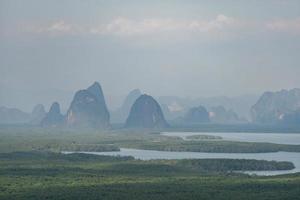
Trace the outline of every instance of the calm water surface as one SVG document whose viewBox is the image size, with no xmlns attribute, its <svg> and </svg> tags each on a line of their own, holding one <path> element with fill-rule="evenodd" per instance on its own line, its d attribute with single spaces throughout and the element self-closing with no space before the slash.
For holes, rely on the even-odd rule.
<svg viewBox="0 0 300 200">
<path fill-rule="evenodd" d="M 288 152 L 262 153 L 212 153 L 190 152 L 172 152 L 164 151 L 144 150 L 121 148 L 120 152 L 81 152 L 83 153 L 99 155 L 122 156 L 132 156 L 137 159 L 145 160 L 158 159 L 194 159 L 217 158 L 240 159 L 252 159 L 273 161 L 287 161 L 291 162 L 295 165 L 295 169 L 291 170 L 269 171 L 245 171 L 245 173 L 261 175 L 276 175 L 283 174 L 300 172 L 300 153 Z M 221 136 L 225 140 L 248 142 L 267 142 L 281 144 L 285 144 L 300 145 L 300 134 L 272 133 L 210 133 L 180 132 L 163 132 L 162 135 L 171 136 L 175 136 L 180 137 L 184 139 L 188 136 L 193 135 L 208 135 Z M 70 151 L 65 153 L 71 153 Z"/>
<path fill-rule="evenodd" d="M 137 159 L 145 160 L 158 159 L 195 159 L 214 158 L 218 158 L 241 159 L 251 159 L 264 160 L 273 161 L 271 160 L 280 161 L 289 161 L 294 163 L 295 169 L 291 170 L 269 171 L 258 171 L 244 172 L 247 173 L 261 175 L 275 175 L 291 173 L 300 172 L 300 153 L 285 152 L 267 153 L 212 153 L 190 152 L 171 152 L 165 151 L 143 150 L 122 148 L 120 152 L 81 152 L 83 153 L 99 155 L 122 156 L 132 156 Z"/>
</svg>

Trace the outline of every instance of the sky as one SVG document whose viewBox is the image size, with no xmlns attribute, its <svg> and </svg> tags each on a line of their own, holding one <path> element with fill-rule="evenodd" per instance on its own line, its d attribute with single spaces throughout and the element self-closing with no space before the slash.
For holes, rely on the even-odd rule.
<svg viewBox="0 0 300 200">
<path fill-rule="evenodd" d="M 76 90 L 87 88 L 96 80 L 101 83 L 109 107 L 116 107 L 120 102 L 120 98 L 133 89 L 138 88 L 144 92 L 154 96 L 205 97 L 216 96 L 237 96 L 247 94 L 260 94 L 264 92 L 300 87 L 300 0 L 163 0 L 144 1 L 140 0 L 43 0 L 0 0 L 0 106 L 16 107 L 30 111 L 35 104 L 42 103 L 49 107 L 52 101 L 60 101 L 64 110 L 68 107 Z"/>
</svg>

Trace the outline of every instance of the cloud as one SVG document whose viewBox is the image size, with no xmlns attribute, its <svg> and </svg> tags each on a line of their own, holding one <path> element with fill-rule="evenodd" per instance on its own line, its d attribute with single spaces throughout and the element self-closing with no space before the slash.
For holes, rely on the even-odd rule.
<svg viewBox="0 0 300 200">
<path fill-rule="evenodd" d="M 226 39 L 234 39 L 240 37 L 254 37 L 264 33 L 268 33 L 281 32 L 287 34 L 300 34 L 300 18 L 275 20 L 271 21 L 246 21 L 220 14 L 211 19 L 195 19 L 161 18 L 134 19 L 123 17 L 118 17 L 106 22 L 90 25 L 69 23 L 63 20 L 57 21 L 43 25 L 33 26 L 30 28 L 30 32 L 41 34 L 58 36 L 65 35 L 72 35 L 109 36 L 119 38 L 130 38 L 136 41 L 152 42 L 153 40 L 166 41 L 177 41 L 197 39 L 197 41 L 204 41 Z"/>
<path fill-rule="evenodd" d="M 60 21 L 56 21 L 42 25 L 32 25 L 25 28 L 23 29 L 27 32 L 40 34 L 55 35 L 76 35 L 84 33 L 84 27 L 79 26 L 79 25 L 68 23 L 63 20 L 58 20 Z"/>
<path fill-rule="evenodd" d="M 206 33 L 220 31 L 236 24 L 236 20 L 232 18 L 228 17 L 224 15 L 218 15 L 215 19 L 209 20 L 192 20 L 158 19 L 152 19 L 134 20 L 126 18 L 117 18 L 106 24 L 102 25 L 98 27 L 94 27 L 90 29 L 90 33 L 95 34 L 104 34 L 109 35 L 109 34 L 121 36 L 130 36 L 143 35 L 156 34 L 167 33 L 190 32 Z"/>
<path fill-rule="evenodd" d="M 275 20 L 271 22 L 267 23 L 266 28 L 267 26 L 267 29 L 272 31 L 283 32 L 293 34 L 300 34 L 300 16 L 299 18 L 289 19 L 283 19 Z"/>
<path fill-rule="evenodd" d="M 72 30 L 72 26 L 69 24 L 67 24 L 63 21 L 60 21 L 56 22 L 49 27 L 48 26 L 45 30 L 41 30 L 41 31 L 54 32 L 70 32 Z"/>
<path fill-rule="evenodd" d="M 42 26 L 35 26 L 31 28 L 31 32 L 42 34 L 60 35 L 75 34 L 107 35 L 117 36 L 121 37 L 140 36 L 144 36 L 166 34 L 176 34 L 185 33 L 202 34 L 206 33 L 210 34 L 215 33 L 221 33 L 229 30 L 237 26 L 239 22 L 235 19 L 221 14 L 212 19 L 209 20 L 205 19 L 197 19 L 185 20 L 175 19 L 153 18 L 137 20 L 121 17 L 116 18 L 108 22 L 97 25 L 89 26 L 84 26 L 77 24 L 72 24 L 68 23 L 63 20 L 58 21 Z"/>
</svg>

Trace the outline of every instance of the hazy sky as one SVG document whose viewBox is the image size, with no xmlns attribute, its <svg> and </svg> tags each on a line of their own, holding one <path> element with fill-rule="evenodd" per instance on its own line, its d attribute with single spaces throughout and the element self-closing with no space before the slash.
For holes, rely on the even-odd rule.
<svg viewBox="0 0 300 200">
<path fill-rule="evenodd" d="M 259 94 L 266 90 L 288 89 L 300 86 L 300 0 L 205 0 L 168 0 L 137 1 L 113 0 L 106 1 L 94 0 L 0 0 L 0 104 L 30 110 L 35 103 L 44 103 L 48 107 L 51 102 L 57 100 L 65 107 L 69 104 L 76 90 L 86 87 L 96 81 L 100 81 L 109 104 L 113 104 L 114 97 L 124 95 L 134 88 L 139 88 L 143 91 L 155 96 L 164 95 L 171 95 L 195 97 L 226 95 L 231 96 L 246 94 Z"/>
</svg>

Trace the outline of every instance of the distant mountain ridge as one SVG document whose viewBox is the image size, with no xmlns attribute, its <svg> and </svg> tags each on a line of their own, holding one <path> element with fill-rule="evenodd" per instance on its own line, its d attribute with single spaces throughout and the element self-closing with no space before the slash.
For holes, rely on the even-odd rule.
<svg viewBox="0 0 300 200">
<path fill-rule="evenodd" d="M 136 99 L 142 95 L 141 91 L 139 89 L 135 89 L 130 92 L 129 93 L 126 97 L 121 106 L 121 107 L 116 110 L 111 112 L 111 121 L 115 123 L 124 123 L 130 112 L 130 110 L 133 104 L 136 100 Z"/>
<path fill-rule="evenodd" d="M 212 123 L 221 124 L 230 124 L 246 122 L 246 120 L 240 119 L 238 115 L 232 110 L 228 110 L 226 109 L 222 106 L 215 106 L 217 107 L 212 107 L 209 109 L 209 113 L 210 119 Z"/>
<path fill-rule="evenodd" d="M 195 107 L 194 107 L 188 110 L 188 112 L 184 115 L 183 119 L 185 123 L 209 123 L 210 121 L 209 114 L 205 107 L 201 106 Z"/>
<path fill-rule="evenodd" d="M 38 104 L 33 108 L 30 119 L 30 124 L 35 125 L 39 125 L 44 118 L 45 118 L 46 114 L 46 113 L 44 105 L 40 104 Z"/>
<path fill-rule="evenodd" d="M 254 95 L 243 95 L 241 96 L 233 97 L 219 96 L 215 97 L 193 98 L 183 98 L 175 96 L 162 96 L 158 97 L 158 101 L 163 107 L 165 113 L 168 120 L 172 120 L 184 115 L 190 108 L 195 107 L 202 105 L 208 109 L 212 107 L 223 106 L 227 110 L 231 110 L 235 112 L 239 117 L 249 120 L 251 119 L 250 108 L 257 102 L 258 96 Z"/>
<path fill-rule="evenodd" d="M 55 102 L 54 102 L 51 106 L 49 111 L 41 122 L 41 126 L 46 127 L 58 127 L 63 125 L 64 121 L 64 116 L 61 114 L 60 107 L 59 103 Z"/>
<path fill-rule="evenodd" d="M 114 118 L 118 115 L 120 124 L 125 122 L 125 127 L 159 128 L 168 126 L 167 119 L 174 123 L 201 123 L 224 124 L 249 123 L 246 119 L 242 118 L 232 109 L 235 103 L 240 105 L 234 107 L 236 108 L 242 105 L 248 106 L 255 98 L 252 98 L 248 101 L 246 96 L 237 99 L 224 97 L 204 98 L 193 99 L 176 97 L 160 97 L 158 102 L 152 96 L 146 95 L 141 95 L 140 89 L 135 89 L 129 93 L 118 111 L 113 113 Z M 36 105 L 31 113 L 27 113 L 15 108 L 0 107 L 0 124 L 25 124 L 47 126 L 60 126 L 76 128 L 79 127 L 85 127 L 101 129 L 106 129 L 110 128 L 111 116 L 107 107 L 103 92 L 101 86 L 97 81 L 86 89 L 79 90 L 75 94 L 67 112 L 65 115 L 61 114 L 59 103 L 54 102 L 47 114 L 43 105 L 41 104 Z M 252 105 L 250 111 L 253 123 L 283 125 L 300 125 L 300 89 L 297 88 L 289 90 L 283 90 L 275 92 L 266 92 Z M 206 104 L 198 104 L 203 101 Z"/>
<path fill-rule="evenodd" d="M 16 108 L 8 108 L 3 106 L 1 107 L 0 108 L 0 123 L 5 124 L 15 124 L 19 123 L 21 124 L 28 123 L 30 120 L 30 114 L 22 111 Z"/>
</svg>

